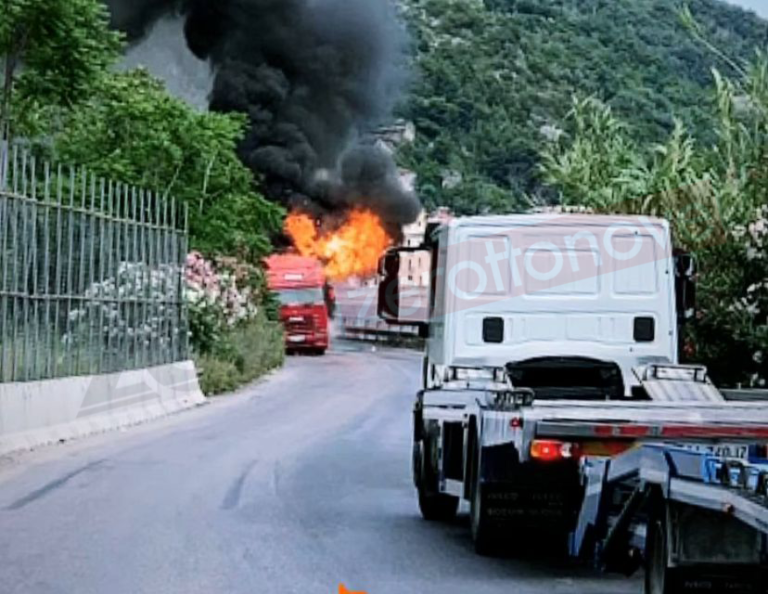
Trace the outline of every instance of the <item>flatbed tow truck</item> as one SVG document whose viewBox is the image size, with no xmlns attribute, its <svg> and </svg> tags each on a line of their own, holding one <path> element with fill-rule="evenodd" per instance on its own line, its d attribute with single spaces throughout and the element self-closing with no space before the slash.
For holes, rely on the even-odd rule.
<svg viewBox="0 0 768 594">
<path fill-rule="evenodd" d="M 393 249 L 382 259 L 379 314 L 390 323 L 418 323 L 428 336 L 424 362 L 424 383 L 414 406 L 413 472 L 422 515 L 429 520 L 449 520 L 456 515 L 461 499 L 469 502 L 472 537 L 478 554 L 492 554 L 500 544 L 524 544 L 531 530 L 565 540 L 571 554 L 606 571 L 630 574 L 645 566 L 645 594 L 768 592 L 768 406 L 759 402 L 728 402 L 708 378 L 706 368 L 677 363 L 677 320 L 693 306 L 687 302 L 690 262 L 673 258 L 668 224 L 658 220 L 620 220 L 607 216 L 520 216 L 459 219 L 428 232 L 425 247 L 433 256 L 433 281 L 428 323 L 419 322 L 397 285 L 399 252 Z M 548 265 L 568 275 L 537 285 Z M 640 260 L 630 264 L 620 258 L 636 251 Z M 620 256 L 612 263 L 602 247 Z M 463 285 L 461 271 L 473 273 Z M 534 259 L 545 250 L 549 259 Z M 522 262 L 534 264 L 522 272 Z"/>
</svg>

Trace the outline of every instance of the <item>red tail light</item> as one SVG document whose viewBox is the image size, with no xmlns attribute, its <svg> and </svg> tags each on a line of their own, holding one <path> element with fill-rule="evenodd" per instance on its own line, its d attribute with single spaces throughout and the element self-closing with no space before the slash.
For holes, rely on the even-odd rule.
<svg viewBox="0 0 768 594">
<path fill-rule="evenodd" d="M 553 462 L 578 458 L 580 455 L 578 444 L 553 440 L 533 440 L 530 451 L 531 458 L 543 462 Z"/>
</svg>

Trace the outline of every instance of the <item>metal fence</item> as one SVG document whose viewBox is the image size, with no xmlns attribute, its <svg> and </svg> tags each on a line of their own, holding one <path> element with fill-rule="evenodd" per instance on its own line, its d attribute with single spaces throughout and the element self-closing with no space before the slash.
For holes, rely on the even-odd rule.
<svg viewBox="0 0 768 594">
<path fill-rule="evenodd" d="M 187 251 L 186 214 L 175 202 L 136 188 L 99 179 L 83 169 L 55 167 L 40 161 L 23 146 L 0 144 L 0 382 L 27 381 L 79 375 L 102 374 L 169 363 L 188 358 L 188 325 L 182 299 L 183 266 Z"/>
</svg>

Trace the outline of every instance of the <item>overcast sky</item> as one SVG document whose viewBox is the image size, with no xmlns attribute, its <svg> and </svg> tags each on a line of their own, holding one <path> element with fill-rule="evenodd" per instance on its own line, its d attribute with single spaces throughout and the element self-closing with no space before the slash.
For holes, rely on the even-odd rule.
<svg viewBox="0 0 768 594">
<path fill-rule="evenodd" d="M 745 8 L 750 9 L 756 12 L 764 18 L 768 18 L 768 0 L 726 0 L 729 2 L 741 6 Z"/>
</svg>

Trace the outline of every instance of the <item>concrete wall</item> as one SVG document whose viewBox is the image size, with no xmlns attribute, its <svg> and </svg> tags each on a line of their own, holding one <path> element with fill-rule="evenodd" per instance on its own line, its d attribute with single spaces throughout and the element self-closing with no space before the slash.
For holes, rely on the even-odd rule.
<svg viewBox="0 0 768 594">
<path fill-rule="evenodd" d="M 194 362 L 188 361 L 169 365 L 99 376 L 76 377 L 35 382 L 0 384 L 0 455 L 133 425 L 203 404 L 206 400 L 199 387 Z"/>
</svg>

